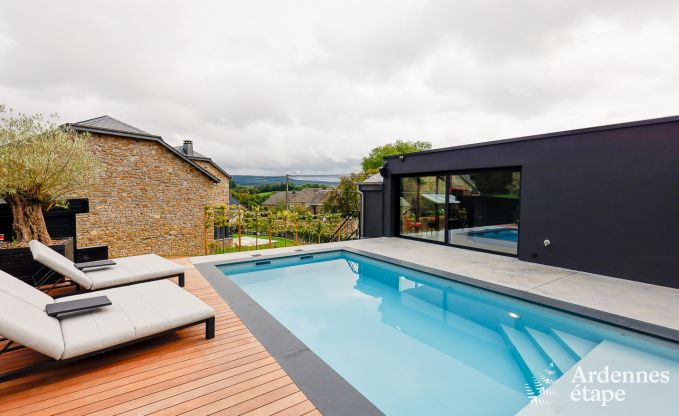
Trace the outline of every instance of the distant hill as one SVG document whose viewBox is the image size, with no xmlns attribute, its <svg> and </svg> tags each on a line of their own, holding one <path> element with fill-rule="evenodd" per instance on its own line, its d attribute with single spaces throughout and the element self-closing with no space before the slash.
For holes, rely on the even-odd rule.
<svg viewBox="0 0 679 416">
<path fill-rule="evenodd" d="M 267 176 L 245 175 L 232 175 L 232 179 L 240 186 L 254 186 L 268 184 L 276 184 L 285 182 L 285 176 Z M 327 180 L 320 181 L 310 177 L 308 180 L 293 180 L 289 181 L 298 185 L 307 184 L 335 185 L 339 182 L 338 179 L 330 178 Z"/>
</svg>

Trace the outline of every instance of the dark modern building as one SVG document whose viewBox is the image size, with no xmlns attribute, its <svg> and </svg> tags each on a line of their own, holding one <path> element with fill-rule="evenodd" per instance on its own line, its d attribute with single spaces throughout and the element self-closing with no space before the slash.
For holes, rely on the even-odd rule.
<svg viewBox="0 0 679 416">
<path fill-rule="evenodd" d="M 521 260 L 679 288 L 679 116 L 544 134 L 386 157 L 381 171 L 382 181 L 373 176 L 359 187 L 363 194 L 363 237 L 394 236 L 513 256 Z"/>
</svg>

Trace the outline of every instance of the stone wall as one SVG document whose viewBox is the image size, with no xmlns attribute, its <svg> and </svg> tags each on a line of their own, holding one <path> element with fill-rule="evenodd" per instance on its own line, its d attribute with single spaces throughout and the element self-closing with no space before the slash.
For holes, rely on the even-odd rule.
<svg viewBox="0 0 679 416">
<path fill-rule="evenodd" d="M 213 175 L 221 180 L 221 182 L 213 185 L 208 197 L 209 204 L 214 205 L 224 203 L 229 204 L 229 178 L 221 172 L 210 162 L 199 160 L 194 160 L 195 163 Z"/>
<path fill-rule="evenodd" d="M 104 166 L 100 175 L 101 183 L 97 190 L 77 197 L 89 197 L 90 213 L 77 216 L 78 247 L 108 245 L 110 257 L 117 257 L 153 253 L 165 256 L 203 254 L 205 247 L 204 206 L 215 202 L 223 196 L 228 204 L 228 179 L 217 185 L 188 163 L 157 142 L 152 141 L 93 134 L 90 139 L 93 151 L 98 155 Z M 208 230 L 208 244 L 213 238 L 213 232 Z"/>
</svg>

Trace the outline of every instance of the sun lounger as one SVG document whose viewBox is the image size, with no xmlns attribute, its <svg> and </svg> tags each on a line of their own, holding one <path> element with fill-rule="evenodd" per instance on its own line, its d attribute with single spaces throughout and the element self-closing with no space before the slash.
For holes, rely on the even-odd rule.
<svg viewBox="0 0 679 416">
<path fill-rule="evenodd" d="M 212 308 L 188 292 L 167 280 L 143 283 L 104 290 L 94 293 L 79 294 L 55 299 L 0 270 L 0 334 L 5 340 L 0 343 L 0 356 L 22 346 L 43 354 L 55 360 L 1 374 L 0 382 L 14 378 L 35 370 L 52 366 L 67 360 L 76 360 L 101 353 L 168 332 L 199 324 L 206 323 L 206 338 L 213 338 L 215 334 L 215 314 Z"/>
<path fill-rule="evenodd" d="M 168 278 L 177 276 L 179 285 L 184 287 L 184 268 L 155 254 L 151 254 L 120 258 L 105 262 L 74 263 L 49 247 L 33 239 L 29 244 L 33 259 L 48 268 L 68 278 L 83 289 L 91 291 L 143 282 Z"/>
</svg>

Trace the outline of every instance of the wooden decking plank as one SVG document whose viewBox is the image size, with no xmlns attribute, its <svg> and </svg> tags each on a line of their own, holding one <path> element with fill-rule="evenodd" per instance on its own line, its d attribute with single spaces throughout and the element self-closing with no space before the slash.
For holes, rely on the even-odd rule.
<svg viewBox="0 0 679 416">
<path fill-rule="evenodd" d="M 14 386 L 6 386 L 6 390 L 0 389 L 0 394 L 5 394 L 24 391 L 28 396 L 42 390 L 47 391 L 67 385 L 77 384 L 83 381 L 100 380 L 105 377 L 129 370 L 136 372 L 143 366 L 148 365 L 156 367 L 180 361 L 183 356 L 190 354 L 201 355 L 210 349 L 220 347 L 217 342 L 206 342 L 202 337 L 197 339 L 188 347 L 179 341 L 175 342 L 173 347 L 179 346 L 179 348 L 168 348 L 165 355 L 162 348 L 153 350 L 145 354 L 134 355 L 131 351 L 121 357 L 111 356 L 105 356 L 89 359 L 69 368 L 61 368 L 27 377 L 26 383 Z M 238 333 L 218 334 L 215 340 L 223 341 L 227 344 L 238 340 L 255 337 L 246 329 Z M 45 386 L 45 378 L 53 375 L 59 375 L 59 380 Z M 81 375 L 74 375 L 78 373 L 83 373 L 91 368 L 94 370 Z M 36 390 L 31 389 L 37 384 Z M 20 379 L 16 382 L 20 382 L 24 379 Z M 159 360 L 159 356 L 164 358 Z M 64 377 L 68 375 L 72 377 Z"/>
<path fill-rule="evenodd" d="M 242 402 L 236 405 L 219 411 L 212 414 L 213 415 L 226 416 L 238 416 L 267 406 L 278 401 L 288 397 L 296 392 L 301 393 L 295 384 L 293 383 L 287 385 L 260 395 Z M 266 415 L 272 413 L 259 413 Z"/>
<path fill-rule="evenodd" d="M 276 389 L 290 383 L 287 378 L 283 370 L 278 370 L 235 385 L 223 388 L 217 382 L 216 389 L 208 393 L 203 392 L 200 396 L 157 412 L 151 413 L 153 415 L 160 415 L 193 414 L 209 414 L 227 407 L 231 406 L 258 395 L 260 390 L 264 392 Z"/>
<path fill-rule="evenodd" d="M 281 370 L 278 365 L 272 357 L 269 357 L 243 366 L 246 370 L 239 374 L 240 379 L 233 378 L 226 384 L 214 377 L 201 379 L 190 385 L 181 386 L 171 389 L 167 389 L 114 408 L 110 408 L 95 414 L 100 415 L 125 414 L 148 414 L 169 408 L 203 395 L 220 389 L 232 384 Z"/>
<path fill-rule="evenodd" d="M 257 377 L 260 372 L 255 369 L 242 372 L 239 374 L 230 374 L 219 373 L 210 377 L 205 381 L 203 376 L 195 378 L 190 376 L 182 380 L 178 384 L 177 380 L 168 380 L 148 386 L 130 387 L 127 392 L 99 400 L 92 398 L 93 402 L 86 400 L 80 402 L 81 406 L 76 409 L 60 413 L 65 416 L 75 416 L 90 415 L 100 411 L 100 409 L 105 409 L 104 413 L 108 413 L 108 409 L 119 407 L 126 408 L 126 404 L 136 399 L 144 399 L 148 401 L 153 400 L 149 396 L 177 387 L 183 390 L 200 387 L 204 384 L 214 384 L 224 387 L 253 379 Z M 274 372 L 279 369 L 273 369 Z"/>
<path fill-rule="evenodd" d="M 138 378 L 129 377 L 118 380 L 114 383 L 107 383 L 60 396 L 51 400 L 47 400 L 29 405 L 17 410 L 17 416 L 41 409 L 48 408 L 54 412 L 66 411 L 80 405 L 86 405 L 93 401 L 102 402 L 111 397 L 121 398 L 130 394 L 139 395 L 142 387 L 152 386 L 158 383 L 178 383 L 194 377 L 198 377 L 216 366 L 215 360 L 221 357 L 216 357 L 212 360 L 184 368 L 179 364 L 172 366 L 170 371 L 161 375 Z M 261 345 L 256 348 L 229 355 L 225 353 L 221 358 L 227 363 L 217 368 L 222 369 L 235 365 L 231 361 L 239 363 L 246 360 L 265 357 L 264 349 Z M 135 389 L 131 393 L 129 389 Z"/>
<path fill-rule="evenodd" d="M 305 395 L 294 386 L 293 388 L 287 396 L 283 396 L 272 401 L 262 406 L 241 414 L 251 416 L 265 416 L 275 414 L 290 408 L 307 400 Z"/>
<path fill-rule="evenodd" d="M 193 342 L 194 344 L 197 340 L 204 339 L 204 326 L 202 326 L 185 329 L 172 334 L 159 337 L 133 346 L 134 348 L 115 350 L 109 353 L 97 357 L 97 362 L 101 361 L 101 359 L 110 360 L 130 355 L 141 357 L 149 355 L 154 349 L 163 349 L 169 352 L 175 350 L 182 350 L 186 347 L 182 344 Z M 29 354 L 33 356 L 44 357 L 29 350 L 24 349 L 11 353 L 8 357 L 2 359 L 9 361 L 21 360 L 23 356 Z M 4 383 L 0 387 L 0 391 L 4 391 L 8 386 L 23 382 L 29 379 L 41 378 L 39 373 L 34 375 L 17 380 Z M 82 364 L 94 361 L 89 359 L 78 362 Z M 223 328 L 220 322 L 215 329 Z M 218 331 L 217 337 L 221 336 L 223 331 Z M 177 342 L 170 344 L 167 343 L 173 339 Z M 240 330 L 246 330 L 247 328 L 243 326 Z M 231 329 L 228 333 L 235 332 Z M 208 342 L 216 342 L 212 340 Z"/>
<path fill-rule="evenodd" d="M 187 268 L 185 288 L 215 309 L 216 317 L 216 338 L 209 340 L 204 339 L 204 326 L 190 327 L 165 336 L 48 371 L 0 384 L 0 414 L 17 415 L 72 415 L 159 414 L 206 414 L 220 412 L 227 414 L 238 414 L 249 412 L 253 415 L 278 414 L 282 416 L 303 414 L 316 409 L 292 381 L 209 284 L 186 259 L 176 260 Z M 0 362 L 0 370 L 38 362 L 46 358 L 28 349 L 5 354 Z"/>
<path fill-rule="evenodd" d="M 118 373 L 108 378 L 92 378 L 85 389 L 81 384 L 70 385 L 59 389 L 60 393 L 58 399 L 46 397 L 43 401 L 38 401 L 33 397 L 25 397 L 12 402 L 14 408 L 26 405 L 32 403 L 37 403 L 46 402 L 50 405 L 57 404 L 62 401 L 70 400 L 87 395 L 95 393 L 99 390 L 113 388 L 119 385 L 123 385 L 131 383 L 138 379 L 146 379 L 161 374 L 165 374 L 170 371 L 167 366 L 163 366 L 145 371 L 146 367 L 140 368 L 138 372 L 127 373 Z M 186 365 L 198 363 L 201 357 L 197 357 L 184 362 Z M 9 405 L 0 410 L 10 410 Z M 248 341 L 253 345 L 258 345 L 253 341 Z M 245 344 L 241 347 L 248 347 L 251 345 Z"/>
<path fill-rule="evenodd" d="M 315 409 L 315 406 L 307 398 L 306 400 L 288 408 L 273 414 L 276 416 L 301 416 Z"/>
</svg>

